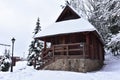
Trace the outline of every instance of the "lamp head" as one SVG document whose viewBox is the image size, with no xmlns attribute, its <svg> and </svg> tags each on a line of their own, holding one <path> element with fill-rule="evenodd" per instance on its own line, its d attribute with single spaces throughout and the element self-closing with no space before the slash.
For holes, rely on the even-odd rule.
<svg viewBox="0 0 120 80">
<path fill-rule="evenodd" d="M 15 42 L 15 38 L 14 37 L 11 39 L 13 43 Z"/>
</svg>

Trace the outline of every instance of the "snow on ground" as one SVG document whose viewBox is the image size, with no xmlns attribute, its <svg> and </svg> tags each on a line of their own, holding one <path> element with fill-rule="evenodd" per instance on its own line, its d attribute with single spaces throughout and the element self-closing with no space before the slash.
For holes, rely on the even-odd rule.
<svg viewBox="0 0 120 80">
<path fill-rule="evenodd" d="M 38 71 L 33 69 L 33 67 L 31 67 L 27 66 L 25 61 L 17 62 L 17 64 L 14 68 L 14 72 L 10 73 L 12 72 L 0 72 L 0 80 L 120 80 L 120 75 L 119 77 L 120 71 L 120 56 L 114 57 L 111 55 L 106 55 L 106 58 L 104 67 L 99 71 L 90 72 L 86 73 L 75 72 L 63 71 L 56 71 L 44 70 L 40 70 Z"/>
</svg>

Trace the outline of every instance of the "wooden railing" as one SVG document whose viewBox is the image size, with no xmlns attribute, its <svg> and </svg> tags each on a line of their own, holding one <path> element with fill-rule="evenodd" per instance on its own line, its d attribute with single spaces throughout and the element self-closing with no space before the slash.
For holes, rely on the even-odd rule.
<svg viewBox="0 0 120 80">
<path fill-rule="evenodd" d="M 64 44 L 54 45 L 50 48 L 48 48 L 44 50 L 43 50 L 42 54 L 42 58 L 43 64 L 41 67 L 42 68 L 51 63 L 57 60 L 57 59 L 68 58 L 85 58 L 86 54 L 85 56 L 85 46 L 86 48 L 85 43 L 73 43 L 71 44 Z"/>
<path fill-rule="evenodd" d="M 82 43 L 73 43 L 71 44 L 66 44 L 54 45 L 54 52 L 64 52 L 68 53 L 72 51 L 83 51 L 83 48 L 84 44 Z M 67 53 L 67 55 L 68 55 L 68 54 Z"/>
</svg>

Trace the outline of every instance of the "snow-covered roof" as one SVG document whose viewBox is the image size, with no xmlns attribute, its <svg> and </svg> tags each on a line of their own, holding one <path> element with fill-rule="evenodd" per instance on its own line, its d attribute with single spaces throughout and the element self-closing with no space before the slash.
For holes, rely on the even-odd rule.
<svg viewBox="0 0 120 80">
<path fill-rule="evenodd" d="M 53 23 L 53 24 L 49 26 L 45 29 L 41 31 L 37 34 L 36 35 L 35 37 L 37 38 L 38 37 L 43 37 L 56 35 L 63 34 L 74 33 L 79 32 L 94 31 L 97 29 L 86 20 L 82 19 L 84 18 L 78 18 L 80 19 L 76 19 L 64 21 Z"/>
</svg>

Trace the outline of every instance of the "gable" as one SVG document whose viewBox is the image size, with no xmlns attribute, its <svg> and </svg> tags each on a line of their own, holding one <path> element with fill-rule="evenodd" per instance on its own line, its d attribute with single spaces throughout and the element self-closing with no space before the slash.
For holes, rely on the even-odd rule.
<svg viewBox="0 0 120 80">
<path fill-rule="evenodd" d="M 68 20 L 73 19 L 77 19 L 81 17 L 69 6 L 66 6 L 56 21 L 57 22 Z"/>
</svg>

